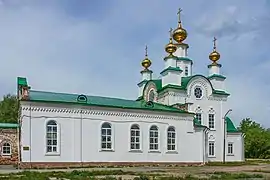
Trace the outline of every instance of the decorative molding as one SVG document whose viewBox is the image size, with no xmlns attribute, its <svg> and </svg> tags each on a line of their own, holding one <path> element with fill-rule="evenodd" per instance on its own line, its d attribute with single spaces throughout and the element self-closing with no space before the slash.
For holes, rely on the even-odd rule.
<svg viewBox="0 0 270 180">
<path fill-rule="evenodd" d="M 43 108 L 37 107 L 22 107 L 22 110 L 25 111 L 30 111 L 46 113 L 54 113 L 73 114 L 82 114 L 96 116 L 111 116 L 122 117 L 141 118 L 162 119 L 179 120 L 188 120 L 187 118 L 176 116 L 171 116 L 157 115 L 153 115 L 133 113 L 126 112 L 108 111 L 89 110 L 83 109 L 77 109 L 63 108 L 59 108 L 41 107 Z"/>
</svg>

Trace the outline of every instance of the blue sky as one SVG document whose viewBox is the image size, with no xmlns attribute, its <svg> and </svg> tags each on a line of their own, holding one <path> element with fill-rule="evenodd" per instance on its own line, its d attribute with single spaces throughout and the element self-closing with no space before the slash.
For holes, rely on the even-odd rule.
<svg viewBox="0 0 270 180">
<path fill-rule="evenodd" d="M 222 74 L 227 75 L 226 86 L 231 95 L 229 102 L 233 110 L 231 115 L 238 123 L 242 118 L 249 117 L 269 127 L 270 123 L 268 116 L 270 109 L 270 80 L 267 75 L 270 69 L 269 53 L 270 41 L 268 33 L 270 29 L 270 1 L 265 1 L 235 0 L 220 1 L 200 0 L 165 1 L 161 0 L 138 1 L 116 0 L 107 1 L 93 0 L 0 0 L 0 56 L 2 64 L 0 68 L 1 73 L 0 80 L 1 86 L 0 95 L 16 92 L 16 76 L 26 76 L 33 89 L 118 97 L 135 99 L 138 93 L 136 84 L 140 81 L 140 63 L 144 56 L 145 43 L 149 48 L 149 57 L 153 60 L 152 68 L 157 78 L 164 65 L 163 58 L 165 54 L 164 47 L 168 40 L 168 29 L 177 27 L 177 18 L 176 13 L 179 6 L 183 9 L 182 21 L 189 34 L 186 42 L 190 45 L 189 55 L 194 61 L 194 72 L 207 75 L 208 71 L 207 66 L 209 64 L 208 55 L 212 48 L 212 36 L 218 36 L 218 49 L 221 54 Z"/>
</svg>

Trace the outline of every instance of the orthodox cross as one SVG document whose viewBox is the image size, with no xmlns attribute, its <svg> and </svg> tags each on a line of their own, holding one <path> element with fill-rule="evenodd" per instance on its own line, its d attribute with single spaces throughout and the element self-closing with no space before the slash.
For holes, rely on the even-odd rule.
<svg viewBox="0 0 270 180">
<path fill-rule="evenodd" d="M 146 44 L 145 49 L 145 56 L 148 56 L 148 48 Z"/>
<path fill-rule="evenodd" d="M 215 36 L 213 41 L 214 45 L 214 50 L 216 50 L 216 44 L 217 38 Z"/>
<path fill-rule="evenodd" d="M 178 17 L 178 22 L 181 23 L 181 15 L 182 9 L 180 7 L 177 13 Z"/>
<path fill-rule="evenodd" d="M 170 27 L 169 34 L 170 32 L 170 37 L 172 37 L 172 33 L 173 29 L 171 28 Z"/>
</svg>

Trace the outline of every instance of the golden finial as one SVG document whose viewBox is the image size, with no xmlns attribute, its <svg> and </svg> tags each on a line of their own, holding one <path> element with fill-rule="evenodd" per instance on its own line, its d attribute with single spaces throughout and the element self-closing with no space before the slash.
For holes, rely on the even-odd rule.
<svg viewBox="0 0 270 180">
<path fill-rule="evenodd" d="M 148 69 L 151 65 L 152 64 L 150 59 L 148 59 L 148 48 L 146 44 L 145 51 L 145 59 L 143 60 L 141 64 L 145 69 L 145 70 L 149 70 Z"/>
<path fill-rule="evenodd" d="M 182 29 L 181 18 L 181 14 L 182 10 L 180 7 L 177 13 L 178 17 L 178 26 L 173 32 L 173 38 L 176 42 L 181 43 L 187 38 L 187 32 L 183 27 Z"/>
<path fill-rule="evenodd" d="M 213 51 L 210 53 L 209 58 L 212 62 L 213 60 L 213 64 L 217 64 L 217 62 L 220 58 L 220 54 L 217 52 L 216 47 L 216 43 L 217 39 L 218 38 L 214 37 L 213 42 Z"/>
<path fill-rule="evenodd" d="M 173 54 L 177 49 L 177 47 L 174 43 L 173 45 L 172 37 L 172 33 L 173 29 L 171 27 L 169 32 L 170 34 L 170 38 L 169 43 L 165 46 L 165 50 L 168 54 L 169 52 L 169 56 L 173 56 Z"/>
</svg>

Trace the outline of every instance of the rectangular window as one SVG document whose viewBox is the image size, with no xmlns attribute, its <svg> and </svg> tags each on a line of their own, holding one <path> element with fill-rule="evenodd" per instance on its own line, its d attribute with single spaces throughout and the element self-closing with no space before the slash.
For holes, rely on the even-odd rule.
<svg viewBox="0 0 270 180">
<path fill-rule="evenodd" d="M 196 115 L 196 119 L 199 121 L 200 125 L 202 121 L 202 114 L 201 113 L 197 113 Z"/>
<path fill-rule="evenodd" d="M 159 139 L 158 128 L 156 126 L 152 126 L 150 129 L 149 136 L 149 147 L 150 151 L 157 151 L 159 148 Z"/>
<path fill-rule="evenodd" d="M 170 151 L 175 151 L 176 149 L 176 137 L 175 128 L 173 127 L 169 127 L 167 133 L 167 150 Z"/>
<path fill-rule="evenodd" d="M 228 154 L 232 155 L 233 153 L 233 143 L 228 143 Z"/>
<path fill-rule="evenodd" d="M 214 129 L 215 127 L 215 123 L 214 114 L 209 114 L 209 120 L 208 118 L 209 122 L 209 127 L 210 129 Z"/>
<path fill-rule="evenodd" d="M 215 156 L 215 142 L 209 142 L 209 156 Z"/>
<path fill-rule="evenodd" d="M 185 70 L 185 76 L 188 76 L 188 67 L 186 65 Z"/>
</svg>

